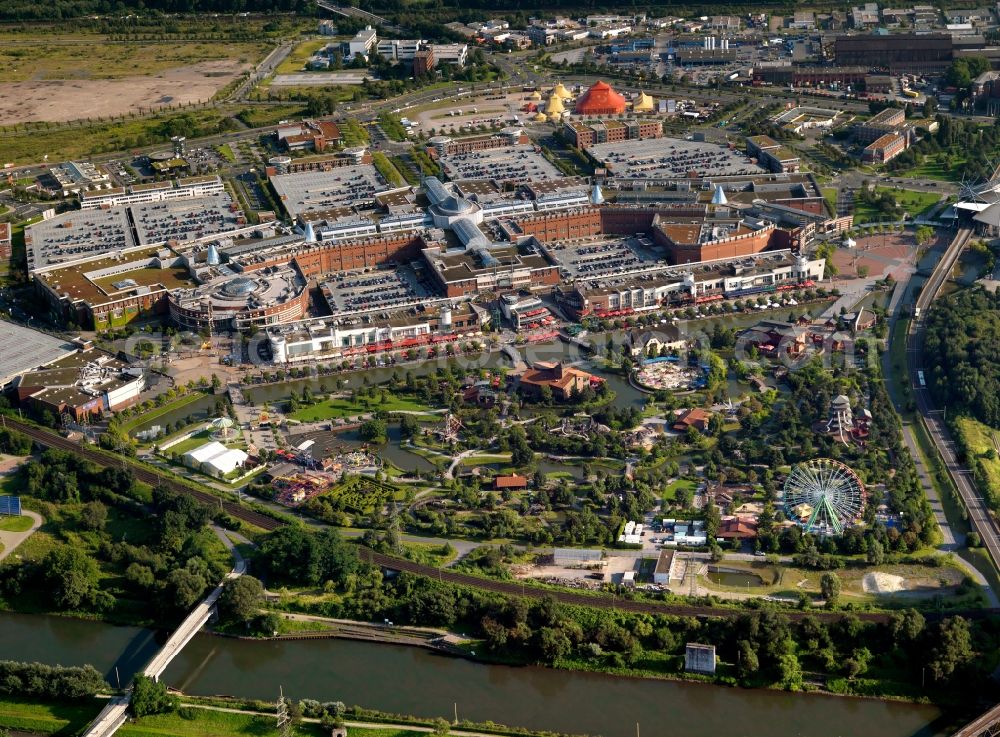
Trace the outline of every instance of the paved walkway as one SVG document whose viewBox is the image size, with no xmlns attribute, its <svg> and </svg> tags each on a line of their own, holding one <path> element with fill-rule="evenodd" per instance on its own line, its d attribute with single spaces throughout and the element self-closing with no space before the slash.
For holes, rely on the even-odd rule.
<svg viewBox="0 0 1000 737">
<path fill-rule="evenodd" d="M 23 532 L 16 532 L 0 531 L 0 545 L 2 545 L 2 550 L 0 550 L 0 561 L 2 561 L 35 532 L 44 522 L 43 518 L 38 514 L 32 511 L 22 509 L 22 514 L 32 519 L 32 526 L 27 530 Z"/>
</svg>

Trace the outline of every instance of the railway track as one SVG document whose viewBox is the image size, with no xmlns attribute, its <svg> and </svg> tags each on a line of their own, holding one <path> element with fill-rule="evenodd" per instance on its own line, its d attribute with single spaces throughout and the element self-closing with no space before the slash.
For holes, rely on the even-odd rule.
<svg viewBox="0 0 1000 737">
<path fill-rule="evenodd" d="M 219 507 L 230 516 L 268 531 L 274 530 L 283 525 L 281 521 L 187 485 L 153 471 L 137 463 L 129 462 L 129 467 L 136 479 L 153 487 L 165 487 L 177 493 L 187 494 L 210 507 Z M 18 430 L 42 446 L 71 452 L 104 467 L 115 465 L 116 461 L 103 453 L 58 435 L 8 417 L 3 421 L 7 427 Z"/>
<path fill-rule="evenodd" d="M 548 590 L 506 581 L 488 579 L 448 569 L 443 569 L 384 554 L 359 545 L 359 556 L 362 560 L 384 568 L 505 595 L 539 600 L 550 597 L 561 604 L 618 610 L 636 613 L 707 618 L 736 617 L 746 610 L 639 601 L 603 595 L 588 595 L 570 591 Z M 220 505 L 230 516 L 269 531 L 275 530 L 286 523 L 185 485 L 135 463 L 129 465 L 137 479 L 152 486 L 164 486 L 178 493 L 187 494 L 210 506 Z M 118 462 L 104 454 L 45 430 L 7 417 L 6 426 L 24 433 L 42 446 L 70 451 L 102 466 L 110 466 Z M 839 620 L 848 615 L 844 612 L 810 611 L 790 611 L 785 613 L 791 620 L 800 620 L 808 616 L 827 622 Z M 890 614 L 877 612 L 855 612 L 855 616 L 865 622 L 884 623 L 889 621 Z M 998 614 L 1000 610 L 980 609 L 952 612 L 971 618 L 981 618 Z"/>
</svg>

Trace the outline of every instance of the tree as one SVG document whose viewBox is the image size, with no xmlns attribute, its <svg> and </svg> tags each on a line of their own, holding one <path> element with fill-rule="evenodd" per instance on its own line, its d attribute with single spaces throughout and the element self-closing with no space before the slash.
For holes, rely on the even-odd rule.
<svg viewBox="0 0 1000 737">
<path fill-rule="evenodd" d="M 200 573 L 186 567 L 173 570 L 167 577 L 167 590 L 170 602 L 179 609 L 188 610 L 196 604 L 206 589 L 208 582 Z"/>
<path fill-rule="evenodd" d="M 443 717 L 436 717 L 433 721 L 433 730 L 432 734 L 437 735 L 447 735 L 450 731 L 450 725 Z"/>
<path fill-rule="evenodd" d="M 835 573 L 827 572 L 822 575 L 820 585 L 822 595 L 828 604 L 835 604 L 841 592 L 841 583 L 840 579 Z"/>
<path fill-rule="evenodd" d="M 909 609 L 893 614 L 889 626 L 891 635 L 896 646 L 901 647 L 915 642 L 924 631 L 926 621 L 921 613 L 913 609 Z"/>
<path fill-rule="evenodd" d="M 873 538 L 868 543 L 868 547 L 866 555 L 866 559 L 869 564 L 875 566 L 882 565 L 885 561 L 885 551 L 882 543 L 878 540 Z"/>
<path fill-rule="evenodd" d="M 949 681 L 961 667 L 970 663 L 974 656 L 970 626 L 968 621 L 961 617 L 951 617 L 940 622 L 932 633 L 933 644 L 929 652 L 927 667 L 933 679 L 937 681 Z"/>
<path fill-rule="evenodd" d="M 405 438 L 410 438 L 418 434 L 419 430 L 419 422 L 411 415 L 405 414 L 401 416 L 400 423 L 400 428 L 401 436 Z"/>
<path fill-rule="evenodd" d="M 370 442 L 381 443 L 386 441 L 387 437 L 387 425 L 385 421 L 377 418 L 373 418 L 363 423 L 359 430 L 359 435 L 362 439 Z"/>
<path fill-rule="evenodd" d="M 545 661 L 551 664 L 568 655 L 572 649 L 572 644 L 561 628 L 545 627 L 539 632 L 539 648 L 542 656 Z"/>
<path fill-rule="evenodd" d="M 178 698 L 167 691 L 166 685 L 142 674 L 137 674 L 134 680 L 130 703 L 130 709 L 134 716 L 138 717 L 169 712 L 176 710 L 178 703 Z"/>
<path fill-rule="evenodd" d="M 107 507 L 102 503 L 98 501 L 92 501 L 84 505 L 81 511 L 80 518 L 80 522 L 84 529 L 95 531 L 103 530 L 108 516 Z"/>
<path fill-rule="evenodd" d="M 48 553 L 42 562 L 42 568 L 48 581 L 53 601 L 59 609 L 75 609 L 93 604 L 97 601 L 99 574 L 97 563 L 78 547 L 61 546 Z"/>
<path fill-rule="evenodd" d="M 738 644 L 739 659 L 738 657 L 739 675 L 743 678 L 747 678 L 757 673 L 759 669 L 759 660 L 752 643 L 747 640 L 741 640 Z"/>
<path fill-rule="evenodd" d="M 257 616 L 263 603 L 264 595 L 264 589 L 259 580 L 249 575 L 243 575 L 238 578 L 226 581 L 218 602 L 218 607 L 221 618 L 226 621 L 237 622 L 247 622 Z"/>
</svg>

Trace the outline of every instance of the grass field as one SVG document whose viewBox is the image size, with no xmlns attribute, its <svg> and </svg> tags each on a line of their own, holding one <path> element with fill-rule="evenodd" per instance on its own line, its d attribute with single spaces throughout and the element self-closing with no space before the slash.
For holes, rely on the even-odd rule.
<svg viewBox="0 0 1000 737">
<path fill-rule="evenodd" d="M 280 120 L 293 119 L 303 117 L 305 113 L 304 105 L 296 103 L 283 104 L 285 105 L 259 106 L 246 107 L 238 113 L 238 118 L 251 127 L 260 127 L 277 124 Z"/>
<path fill-rule="evenodd" d="M 912 216 L 916 217 L 934 207 L 940 199 L 940 195 L 936 193 L 927 193 L 887 187 L 876 187 L 876 194 L 889 193 L 894 197 L 898 205 Z M 875 209 L 856 199 L 854 215 L 857 224 L 879 220 L 881 213 Z"/>
<path fill-rule="evenodd" d="M 148 412 L 135 416 L 121 426 L 122 432 L 129 432 L 141 424 L 148 422 L 192 403 L 204 395 L 199 392 L 190 392 L 159 407 L 153 409 Z"/>
<path fill-rule="evenodd" d="M 991 497 L 1000 496 L 1000 456 L 996 452 L 993 437 L 1000 437 L 999 433 L 988 426 L 969 417 L 959 417 L 956 422 L 965 445 L 971 454 L 976 456 L 976 460 L 984 470 L 988 483 Z M 992 457 L 986 455 L 992 450 Z"/>
<path fill-rule="evenodd" d="M 180 117 L 178 113 L 133 120 L 96 122 L 80 126 L 66 127 L 50 130 L 41 129 L 6 131 L 0 134 L 0 162 L 29 163 L 40 162 L 47 154 L 51 160 L 63 160 L 151 145 L 169 141 L 171 135 L 168 126 L 169 120 Z M 228 114 L 221 110 L 200 110 L 183 113 L 196 122 L 200 136 L 229 129 L 231 121 L 226 121 Z"/>
<path fill-rule="evenodd" d="M 685 488 L 689 490 L 693 493 L 697 487 L 697 482 L 690 479 L 682 478 L 673 482 L 666 487 L 662 496 L 664 501 L 672 501 L 676 499 L 676 493 L 678 489 Z"/>
<path fill-rule="evenodd" d="M 256 63 L 270 51 L 270 44 L 256 42 L 238 42 L 216 43 L 205 41 L 183 41 L 160 43 L 111 42 L 101 36 L 59 35 L 38 39 L 26 40 L 15 34 L 0 33 L 0 83 L 29 81 L 92 79 L 113 79 L 131 76 L 155 75 L 165 70 L 209 61 L 228 60 L 241 65 Z"/>
<path fill-rule="evenodd" d="M 31 528 L 33 521 L 30 517 L 24 516 L 13 517 L 5 516 L 0 518 L 0 531 L 13 532 L 25 532 Z"/>
<path fill-rule="evenodd" d="M 942 157 L 948 154 L 935 154 L 926 157 L 920 165 L 909 169 L 893 172 L 893 174 L 914 178 L 924 178 L 955 182 L 960 181 L 962 175 L 964 160 L 949 157 L 949 167 L 947 171 L 942 164 Z"/>
<path fill-rule="evenodd" d="M 387 395 L 385 402 L 379 402 L 376 398 L 366 402 L 357 401 L 353 402 L 346 398 L 321 401 L 313 405 L 301 408 L 289 415 L 294 419 L 307 422 L 356 416 L 379 410 L 390 412 L 406 411 L 411 412 L 425 412 L 429 410 L 428 406 L 415 400 L 399 396 Z"/>
<path fill-rule="evenodd" d="M 103 704 L 96 700 L 88 700 L 77 703 L 51 704 L 22 699 L 0 698 L 0 731 L 9 730 L 26 733 L 71 735 L 80 733 L 102 708 Z"/>
<path fill-rule="evenodd" d="M 324 38 L 305 41 L 297 45 L 276 69 L 275 74 L 290 74 L 304 71 L 305 63 L 317 52 L 328 44 L 336 42 L 331 38 Z"/>
<path fill-rule="evenodd" d="M 266 735 L 277 734 L 274 716 L 224 712 L 187 707 L 176 713 L 144 717 L 121 728 L 117 734 L 126 737 L 244 737 L 248 735 Z M 365 729 L 353 728 L 349 729 L 351 737 L 408 737 L 424 734 L 402 728 L 388 726 L 380 729 Z M 295 727 L 295 734 L 319 737 L 330 734 L 316 723 L 303 723 Z"/>
</svg>

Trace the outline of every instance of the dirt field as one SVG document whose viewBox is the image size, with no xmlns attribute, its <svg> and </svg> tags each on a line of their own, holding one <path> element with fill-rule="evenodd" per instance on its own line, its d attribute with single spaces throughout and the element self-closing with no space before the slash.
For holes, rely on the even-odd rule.
<svg viewBox="0 0 1000 737">
<path fill-rule="evenodd" d="M 58 122 L 81 119 L 114 116 L 133 111 L 206 100 L 251 65 L 233 60 L 215 60 L 202 62 L 166 70 L 154 76 L 133 76 L 116 79 L 90 80 L 85 79 L 28 81 L 0 84 L 0 126 L 30 121 L 45 121 Z"/>
</svg>

